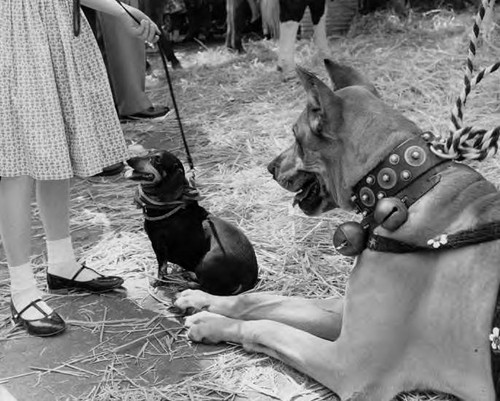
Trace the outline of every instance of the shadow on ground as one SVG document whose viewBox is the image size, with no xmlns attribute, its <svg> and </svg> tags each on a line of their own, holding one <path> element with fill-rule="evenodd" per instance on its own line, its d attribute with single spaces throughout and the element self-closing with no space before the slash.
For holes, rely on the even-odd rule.
<svg viewBox="0 0 500 401">
<path fill-rule="evenodd" d="M 200 371 L 211 361 L 202 357 L 206 349 L 212 354 L 215 348 L 191 345 L 184 337 L 182 325 L 177 319 L 165 317 L 159 313 L 140 307 L 132 300 L 127 297 L 127 290 L 120 292 L 103 295 L 74 295 L 59 296 L 51 302 L 68 323 L 68 329 L 63 335 L 48 339 L 27 336 L 23 331 L 10 330 L 0 344 L 0 377 L 9 391 L 19 400 L 52 401 L 73 398 L 90 399 L 98 392 L 101 385 L 110 386 L 111 381 L 118 387 L 122 384 L 139 384 L 143 386 L 163 386 L 178 382 Z"/>
</svg>

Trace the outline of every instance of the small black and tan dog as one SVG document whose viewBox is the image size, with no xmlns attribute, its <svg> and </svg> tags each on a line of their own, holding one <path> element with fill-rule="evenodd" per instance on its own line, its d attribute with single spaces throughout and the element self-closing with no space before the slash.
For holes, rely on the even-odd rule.
<svg viewBox="0 0 500 401">
<path fill-rule="evenodd" d="M 187 181 L 183 164 L 176 156 L 165 150 L 150 150 L 144 155 L 131 158 L 127 162 L 131 169 L 125 174 L 126 178 L 139 182 L 135 201 L 143 209 L 145 221 L 144 226 L 157 258 L 159 266 L 159 278 L 165 277 L 168 261 L 194 273 L 202 289 L 212 294 L 225 295 L 237 294 L 252 288 L 257 283 L 258 269 L 256 256 L 252 245 L 243 232 L 231 224 L 212 215 L 198 204 L 199 194 Z"/>
</svg>

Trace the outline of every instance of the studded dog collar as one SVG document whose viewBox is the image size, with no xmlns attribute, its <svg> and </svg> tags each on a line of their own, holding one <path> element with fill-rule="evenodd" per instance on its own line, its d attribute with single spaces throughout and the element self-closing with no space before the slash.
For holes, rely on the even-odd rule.
<svg viewBox="0 0 500 401">
<path fill-rule="evenodd" d="M 351 199 L 355 205 L 357 212 L 366 217 L 373 214 L 378 201 L 387 197 L 397 197 L 408 207 L 436 185 L 441 177 L 435 174 L 435 168 L 448 161 L 435 155 L 429 147 L 435 137 L 431 132 L 426 132 L 421 135 L 407 140 L 392 150 L 388 156 L 355 185 Z M 417 180 L 421 181 L 418 186 L 411 185 Z"/>
</svg>

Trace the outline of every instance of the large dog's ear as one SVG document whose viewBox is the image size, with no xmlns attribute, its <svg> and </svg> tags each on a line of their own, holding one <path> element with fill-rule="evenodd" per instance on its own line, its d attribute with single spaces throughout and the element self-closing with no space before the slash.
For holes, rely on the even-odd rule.
<svg viewBox="0 0 500 401">
<path fill-rule="evenodd" d="M 334 91 L 347 87 L 356 85 L 363 86 L 366 88 L 376 96 L 380 98 L 380 95 L 373 84 L 352 67 L 341 65 L 332 61 L 333 60 L 325 59 L 324 61 L 326 69 L 331 80 Z"/>
<path fill-rule="evenodd" d="M 342 102 L 340 98 L 333 93 L 331 89 L 316 76 L 310 72 L 298 66 L 297 65 L 296 70 L 300 80 L 308 96 L 307 105 L 308 114 L 311 131 L 317 135 L 321 135 L 324 131 L 324 125 L 327 124 L 339 125 L 342 121 Z M 335 129 L 335 126 L 330 128 Z"/>
</svg>

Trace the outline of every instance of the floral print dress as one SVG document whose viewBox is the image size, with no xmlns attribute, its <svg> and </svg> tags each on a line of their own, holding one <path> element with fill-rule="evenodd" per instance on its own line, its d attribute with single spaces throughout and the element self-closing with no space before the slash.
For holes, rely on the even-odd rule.
<svg viewBox="0 0 500 401">
<path fill-rule="evenodd" d="M 114 105 L 106 71 L 101 55 L 89 25 L 82 13 L 81 32 L 77 38 L 73 35 L 72 0 L 0 0 L 0 177 L 13 177 L 26 175 L 38 180 L 60 180 L 76 176 L 86 177 L 101 172 L 103 168 L 127 159 L 127 148 Z"/>
</svg>

